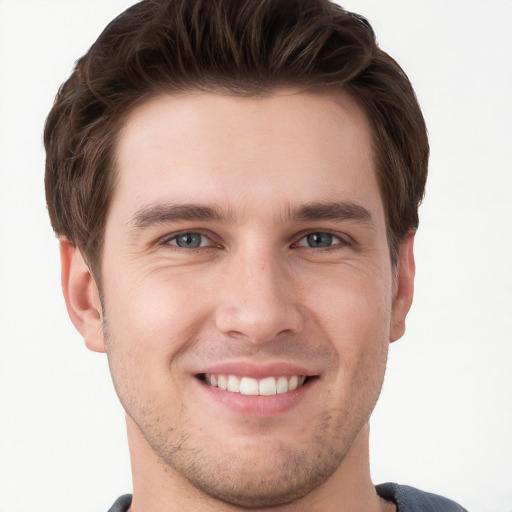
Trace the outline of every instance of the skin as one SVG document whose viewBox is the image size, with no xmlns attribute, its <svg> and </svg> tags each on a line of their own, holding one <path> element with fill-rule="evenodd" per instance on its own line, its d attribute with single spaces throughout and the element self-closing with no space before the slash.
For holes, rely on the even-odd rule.
<svg viewBox="0 0 512 512">
<path fill-rule="evenodd" d="M 385 214 L 374 167 L 369 126 L 361 109 L 347 96 L 285 90 L 262 98 L 237 98 L 197 92 L 178 97 L 159 96 L 136 108 L 128 118 L 118 143 L 117 154 L 119 176 L 106 224 L 101 273 L 102 302 L 96 282 L 77 248 L 62 239 L 63 287 L 70 316 L 91 350 L 107 353 L 116 390 L 126 411 L 134 484 L 133 511 L 203 510 L 344 511 L 395 510 L 394 505 L 378 498 L 371 482 L 368 459 L 368 419 L 377 400 L 383 380 L 389 343 L 401 337 L 412 298 L 414 269 L 412 233 L 402 242 L 397 267 L 391 265 L 386 234 Z M 244 368 L 282 364 L 302 368 L 311 377 L 292 406 L 271 414 L 253 410 L 245 415 L 231 406 L 232 393 L 225 404 L 211 397 L 211 388 L 197 376 L 213 365 L 227 363 Z M 202 246 L 194 249 L 177 245 L 176 234 L 197 233 Z M 311 233 L 323 233 L 324 246 L 310 247 Z M 198 216 L 197 206 L 221 209 L 212 216 Z"/>
</svg>

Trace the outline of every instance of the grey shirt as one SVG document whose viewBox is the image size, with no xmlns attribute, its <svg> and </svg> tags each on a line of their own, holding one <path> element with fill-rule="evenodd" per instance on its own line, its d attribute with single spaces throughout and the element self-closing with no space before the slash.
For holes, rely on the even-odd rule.
<svg viewBox="0 0 512 512">
<path fill-rule="evenodd" d="M 468 512 L 467 510 L 453 501 L 438 495 L 421 491 L 412 487 L 400 485 L 393 483 L 384 483 L 376 486 L 377 493 L 383 498 L 396 504 L 398 512 Z"/>
<path fill-rule="evenodd" d="M 411 487 L 399 485 L 395 483 L 384 483 L 376 486 L 376 490 L 379 495 L 386 500 L 394 502 L 397 506 L 397 512 L 469 512 L 453 501 L 435 494 L 427 493 Z M 109 510 L 108 512 L 126 512 L 131 504 L 132 495 L 124 495 L 119 498 Z"/>
</svg>

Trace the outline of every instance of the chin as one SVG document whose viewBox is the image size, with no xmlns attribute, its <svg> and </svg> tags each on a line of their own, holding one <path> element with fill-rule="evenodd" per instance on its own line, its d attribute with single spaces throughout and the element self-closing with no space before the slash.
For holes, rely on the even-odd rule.
<svg viewBox="0 0 512 512">
<path fill-rule="evenodd" d="M 282 460 L 273 460 L 269 462 L 266 468 L 257 468 L 251 467 L 250 462 L 229 464 L 228 468 L 211 472 L 202 468 L 198 471 L 189 472 L 186 478 L 196 489 L 213 498 L 229 504 L 249 508 L 258 508 L 279 506 L 292 503 L 308 494 L 328 479 L 335 471 L 341 462 L 333 459 L 325 460 L 314 466 L 307 464 L 299 457 Z"/>
<path fill-rule="evenodd" d="M 341 465 L 350 447 L 346 445 L 333 449 L 332 443 L 327 441 L 329 428 L 325 423 L 320 428 L 310 442 L 291 446 L 281 440 L 260 433 L 257 439 L 241 444 L 244 446 L 234 446 L 231 439 L 229 445 L 219 449 L 219 444 L 204 442 L 200 448 L 197 444 L 191 448 L 185 440 L 178 449 L 165 453 L 161 447 L 152 447 L 168 467 L 190 485 L 202 494 L 231 505 L 249 508 L 273 507 L 292 503 L 308 494 L 329 479 Z"/>
</svg>

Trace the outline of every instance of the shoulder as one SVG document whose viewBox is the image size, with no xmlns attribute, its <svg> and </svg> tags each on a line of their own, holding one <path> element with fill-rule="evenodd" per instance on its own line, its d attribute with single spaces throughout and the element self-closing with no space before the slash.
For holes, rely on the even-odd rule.
<svg viewBox="0 0 512 512">
<path fill-rule="evenodd" d="M 376 486 L 377 493 L 383 498 L 397 503 L 397 512 L 468 512 L 466 509 L 453 501 L 438 495 L 421 491 L 409 486 L 399 485 L 395 483 L 384 483 Z"/>
<path fill-rule="evenodd" d="M 118 498 L 116 501 L 108 511 L 109 512 L 126 512 L 130 506 L 131 504 L 132 499 L 132 495 L 131 494 L 127 494 Z"/>
</svg>

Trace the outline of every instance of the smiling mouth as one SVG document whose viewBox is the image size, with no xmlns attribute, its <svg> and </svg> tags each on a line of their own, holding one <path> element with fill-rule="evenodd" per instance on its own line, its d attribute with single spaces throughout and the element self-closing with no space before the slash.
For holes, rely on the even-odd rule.
<svg viewBox="0 0 512 512">
<path fill-rule="evenodd" d="M 308 382 L 312 378 L 302 375 L 271 377 L 267 377 L 260 379 L 256 379 L 251 377 L 221 374 L 201 374 L 200 377 L 206 383 L 221 390 L 244 395 L 261 396 L 269 396 L 287 393 L 298 389 Z"/>
</svg>

